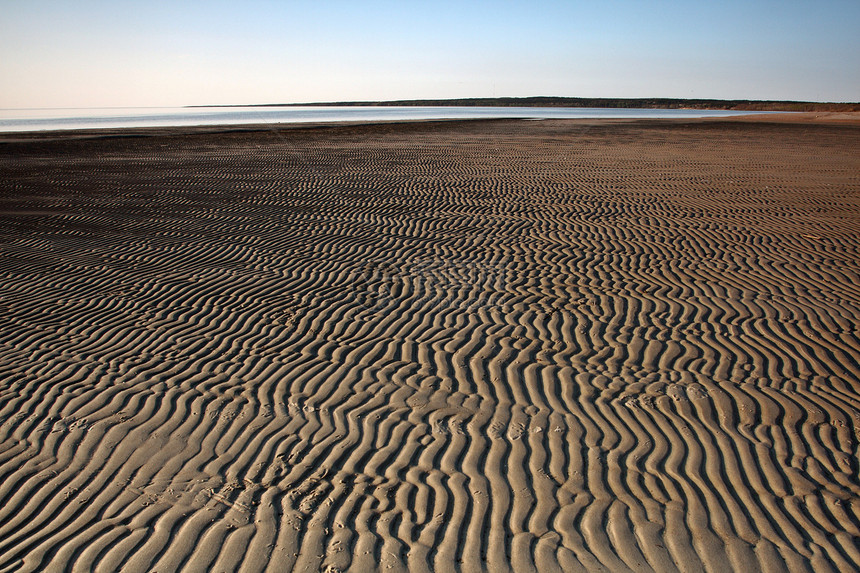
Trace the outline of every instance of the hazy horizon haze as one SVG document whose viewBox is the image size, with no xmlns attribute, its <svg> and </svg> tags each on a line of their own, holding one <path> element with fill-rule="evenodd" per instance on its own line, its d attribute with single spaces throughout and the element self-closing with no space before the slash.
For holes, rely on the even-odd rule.
<svg viewBox="0 0 860 573">
<path fill-rule="evenodd" d="M 598 5 L 580 2 L 388 2 L 280 2 L 253 0 L 240 5 L 229 2 L 77 2 L 0 0 L 0 108 L 208 105 L 534 96 L 593 97 L 650 97 L 832 101 L 860 101 L 860 1 L 827 0 L 817 3 L 730 0 L 717 8 L 696 2 L 611 0 Z"/>
</svg>

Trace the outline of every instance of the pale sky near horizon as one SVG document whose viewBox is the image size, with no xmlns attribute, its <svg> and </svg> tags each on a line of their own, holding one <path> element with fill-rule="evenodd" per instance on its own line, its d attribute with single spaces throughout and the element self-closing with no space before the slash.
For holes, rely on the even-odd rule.
<svg viewBox="0 0 860 573">
<path fill-rule="evenodd" d="M 860 0 L 727 0 L 718 4 L 690 0 L 518 1 L 477 2 L 381 0 L 353 1 L 212 1 L 0 0 L 0 108 L 154 106 L 546 95 L 577 97 L 657 97 L 834 101 L 860 102 Z"/>
</svg>

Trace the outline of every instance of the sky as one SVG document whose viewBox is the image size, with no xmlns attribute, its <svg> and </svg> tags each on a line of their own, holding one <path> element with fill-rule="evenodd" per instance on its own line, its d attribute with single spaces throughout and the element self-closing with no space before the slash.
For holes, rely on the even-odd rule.
<svg viewBox="0 0 860 573">
<path fill-rule="evenodd" d="M 103 107 L 282 103 L 542 95 L 576 97 L 655 97 L 832 101 L 860 102 L 860 0 L 725 0 L 719 3 L 689 0 L 497 1 L 320 0 L 312 1 L 247 1 L 0 0 L 0 108 Z"/>
</svg>

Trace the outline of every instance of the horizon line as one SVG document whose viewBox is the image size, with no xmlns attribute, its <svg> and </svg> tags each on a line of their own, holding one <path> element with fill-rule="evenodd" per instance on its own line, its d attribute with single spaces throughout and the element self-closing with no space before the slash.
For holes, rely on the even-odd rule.
<svg viewBox="0 0 860 573">
<path fill-rule="evenodd" d="M 196 104 L 180 106 L 186 108 L 221 107 L 276 107 L 299 106 L 365 106 L 382 105 L 386 106 L 401 105 L 454 105 L 486 103 L 516 103 L 525 104 L 524 107 L 536 107 L 536 104 L 553 104 L 557 107 L 561 104 L 610 103 L 625 103 L 640 104 L 649 103 L 659 105 L 680 104 L 755 105 L 759 104 L 800 105 L 825 105 L 860 106 L 860 101 L 830 101 L 759 99 L 743 99 L 656 97 L 591 97 L 569 96 L 492 96 L 486 97 L 441 98 L 421 98 L 386 100 L 347 100 L 304 102 L 205 104 Z M 572 107 L 591 107 L 593 106 L 576 105 Z"/>
</svg>

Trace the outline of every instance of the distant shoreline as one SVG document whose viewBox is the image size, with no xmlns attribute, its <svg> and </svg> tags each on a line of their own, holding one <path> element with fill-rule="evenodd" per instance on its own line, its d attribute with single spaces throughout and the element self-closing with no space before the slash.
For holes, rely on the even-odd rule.
<svg viewBox="0 0 860 573">
<path fill-rule="evenodd" d="M 682 99 L 674 98 L 581 98 L 541 96 L 527 97 L 400 100 L 382 101 L 353 101 L 331 102 L 245 104 L 205 105 L 184 106 L 188 108 L 275 107 L 296 107 L 307 106 L 330 107 L 363 107 L 370 106 L 389 107 L 393 106 L 412 107 L 444 107 L 448 106 L 467 107 L 561 107 L 584 108 L 659 109 L 734 110 L 741 111 L 847 112 L 860 110 L 860 102 L 853 103 L 758 100 Z"/>
</svg>

